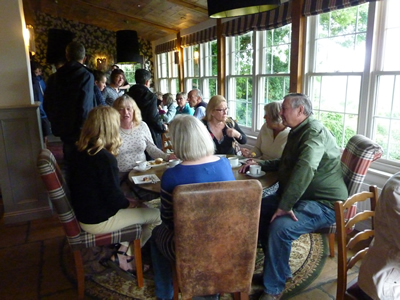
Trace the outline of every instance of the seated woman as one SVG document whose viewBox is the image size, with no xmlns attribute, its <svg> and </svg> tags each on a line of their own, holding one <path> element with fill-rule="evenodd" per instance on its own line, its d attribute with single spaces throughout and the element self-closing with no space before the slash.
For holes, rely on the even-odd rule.
<svg viewBox="0 0 400 300">
<path fill-rule="evenodd" d="M 287 137 L 289 133 L 290 129 L 284 125 L 283 126 L 281 115 L 280 117 L 281 104 L 280 100 L 275 102 L 272 102 L 264 106 L 265 116 L 264 114 L 265 123 L 261 128 L 255 145 L 252 150 L 246 148 L 242 148 L 242 152 L 243 156 L 248 157 L 257 157 L 263 160 L 268 160 L 280 158 L 287 141 Z"/>
<path fill-rule="evenodd" d="M 247 138 L 236 122 L 231 118 L 227 116 L 227 100 L 222 96 L 218 95 L 211 98 L 206 108 L 206 115 L 202 120 L 211 135 L 215 145 L 215 154 L 228 154 L 241 155 L 239 147 L 237 143 L 244 144 L 247 142 Z"/>
<path fill-rule="evenodd" d="M 176 166 L 165 171 L 161 180 L 161 216 L 163 223 L 153 230 L 153 236 L 151 240 L 151 252 L 154 272 L 155 276 L 154 278 L 156 289 L 156 298 L 171 299 L 173 295 L 171 261 L 175 260 L 174 242 L 173 244 L 174 234 L 173 205 L 172 193 L 175 187 L 179 185 L 185 184 L 235 180 L 231 167 L 227 159 L 214 156 L 214 145 L 212 140 L 206 129 L 198 119 L 192 116 L 186 115 L 176 117 L 171 123 L 169 130 L 175 153 L 183 162 Z"/>
<path fill-rule="evenodd" d="M 119 184 L 117 161 L 115 157 L 118 153 L 121 142 L 119 131 L 120 123 L 120 116 L 113 108 L 106 106 L 99 106 L 91 110 L 83 126 L 77 145 L 77 151 L 72 161 L 71 170 L 70 188 L 72 205 L 83 230 L 93 234 L 109 233 L 135 224 L 142 224 L 141 246 L 143 246 L 150 237 L 152 224 L 160 224 L 160 214 L 158 209 L 144 208 L 138 208 L 136 200 L 126 198 L 120 189 Z M 124 275 L 130 277 L 131 271 L 134 270 L 132 253 L 128 242 L 122 242 L 116 254 L 112 256 L 110 265 L 114 267 Z"/>
<path fill-rule="evenodd" d="M 178 92 L 176 95 L 176 101 L 178 105 L 176 108 L 176 113 L 177 115 L 182 114 L 186 114 L 193 115 L 194 113 L 194 109 L 190 107 L 189 103 L 187 101 L 187 94 L 183 92 Z"/>
<path fill-rule="evenodd" d="M 361 299 L 400 299 L 400 235 L 398 229 L 400 225 L 400 171 L 391 177 L 385 184 L 376 205 L 374 222 L 375 226 L 375 237 L 371 244 L 367 253 L 361 262 L 358 278 L 358 286 L 371 298 L 365 297 Z"/>
<path fill-rule="evenodd" d="M 136 166 L 138 161 L 146 161 L 146 156 L 145 151 L 154 159 L 161 158 L 168 161 L 170 159 L 175 158 L 175 154 L 167 154 L 161 151 L 153 142 L 150 131 L 146 123 L 142 121 L 141 112 L 136 103 L 131 97 L 126 94 L 114 100 L 113 107 L 120 113 L 120 120 L 121 124 L 120 131 L 121 138 L 123 143 L 119 150 L 119 154 L 117 158 L 121 182 L 123 191 L 129 194 L 130 190 L 127 178 L 128 173 Z M 136 194 L 140 193 L 140 189 L 136 189 Z M 144 199 L 146 195 L 137 195 Z"/>
<path fill-rule="evenodd" d="M 167 93 L 163 95 L 162 106 L 164 106 L 164 108 L 161 112 L 160 110 L 160 114 L 162 118 L 165 123 L 170 123 L 175 116 L 176 112 L 176 105 L 177 105 L 171 93 Z M 165 108 L 166 106 L 166 110 L 164 110 Z"/>
<path fill-rule="evenodd" d="M 114 69 L 111 74 L 110 77 L 110 84 L 106 86 L 102 93 L 103 96 L 106 104 L 112 106 L 114 101 L 125 93 L 125 90 L 121 90 L 120 87 L 124 84 L 125 80 L 124 72 L 122 70 L 118 69 Z"/>
</svg>

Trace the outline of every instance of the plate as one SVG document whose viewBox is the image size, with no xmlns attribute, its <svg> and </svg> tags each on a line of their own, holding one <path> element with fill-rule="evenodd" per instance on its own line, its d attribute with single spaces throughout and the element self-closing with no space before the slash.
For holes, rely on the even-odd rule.
<svg viewBox="0 0 400 300">
<path fill-rule="evenodd" d="M 260 172 L 260 174 L 250 174 L 250 171 L 247 171 L 246 174 L 247 175 L 254 178 L 258 178 L 264 176 L 266 173 L 263 171 Z"/>
<path fill-rule="evenodd" d="M 243 158 L 245 159 L 240 159 L 239 161 L 244 164 L 246 164 L 246 162 L 250 159 L 252 158 Z M 255 159 L 253 158 L 252 160 L 258 163 L 259 162 L 264 161 L 260 159 Z"/>
<path fill-rule="evenodd" d="M 155 183 L 161 180 L 155 175 L 153 174 L 146 174 L 148 175 L 134 176 L 131 177 L 134 183 L 136 184 L 140 184 Z M 149 180 L 146 180 L 147 179 Z"/>
<path fill-rule="evenodd" d="M 141 168 L 140 170 L 138 166 L 136 166 L 133 168 L 135 171 L 142 172 L 149 170 L 151 167 L 150 166 L 146 166 L 146 168 L 142 170 Z"/>
<path fill-rule="evenodd" d="M 164 162 L 159 164 L 155 164 L 155 162 L 153 159 L 152 161 L 148 161 L 147 163 L 149 167 L 150 166 L 152 168 L 156 168 L 168 165 L 168 162 Z"/>
<path fill-rule="evenodd" d="M 242 163 L 237 164 L 239 165 L 233 166 L 231 164 L 232 169 L 237 168 L 242 166 Z"/>
</svg>

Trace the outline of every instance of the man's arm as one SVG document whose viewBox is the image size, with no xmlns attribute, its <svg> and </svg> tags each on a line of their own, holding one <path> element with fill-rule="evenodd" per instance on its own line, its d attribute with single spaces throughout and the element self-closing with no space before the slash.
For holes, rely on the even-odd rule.
<svg viewBox="0 0 400 300">
<path fill-rule="evenodd" d="M 162 133 L 166 131 L 166 127 L 164 125 L 162 120 L 161 120 L 157 106 L 157 100 L 156 95 L 153 96 L 151 100 L 151 104 L 149 108 L 148 114 L 147 125 L 157 132 Z"/>
</svg>

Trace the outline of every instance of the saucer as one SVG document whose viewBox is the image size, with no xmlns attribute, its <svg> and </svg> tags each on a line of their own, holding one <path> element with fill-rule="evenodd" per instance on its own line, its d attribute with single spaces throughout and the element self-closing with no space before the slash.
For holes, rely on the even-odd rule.
<svg viewBox="0 0 400 300">
<path fill-rule="evenodd" d="M 264 176 L 266 173 L 263 171 L 260 172 L 260 174 L 250 174 L 250 171 L 247 171 L 246 174 L 247 175 L 251 177 L 256 178 Z"/>
<path fill-rule="evenodd" d="M 231 165 L 232 168 L 237 168 L 242 166 L 242 163 L 239 163 L 235 166 L 233 166 Z"/>
<path fill-rule="evenodd" d="M 133 168 L 135 171 L 142 172 L 149 170 L 151 167 L 150 166 L 146 166 L 146 168 L 144 169 L 139 169 L 138 166 L 136 166 Z"/>
</svg>

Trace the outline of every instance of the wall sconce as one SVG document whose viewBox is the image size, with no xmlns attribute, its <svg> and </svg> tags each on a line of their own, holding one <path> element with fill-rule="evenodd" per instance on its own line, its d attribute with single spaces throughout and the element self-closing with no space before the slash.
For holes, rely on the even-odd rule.
<svg viewBox="0 0 400 300">
<path fill-rule="evenodd" d="M 28 51 L 32 54 L 30 55 L 35 55 L 36 49 L 35 42 L 35 38 L 34 29 L 32 25 L 27 25 L 25 29 L 24 30 L 24 36 L 25 44 L 28 48 Z"/>
<path fill-rule="evenodd" d="M 193 56 L 194 54 L 194 59 L 197 60 L 199 59 L 199 51 L 194 51 Z"/>
<path fill-rule="evenodd" d="M 97 70 L 102 71 L 100 70 L 105 70 L 105 69 L 107 65 L 107 58 L 103 57 L 104 58 L 98 58 L 96 59 L 97 65 Z"/>
</svg>

